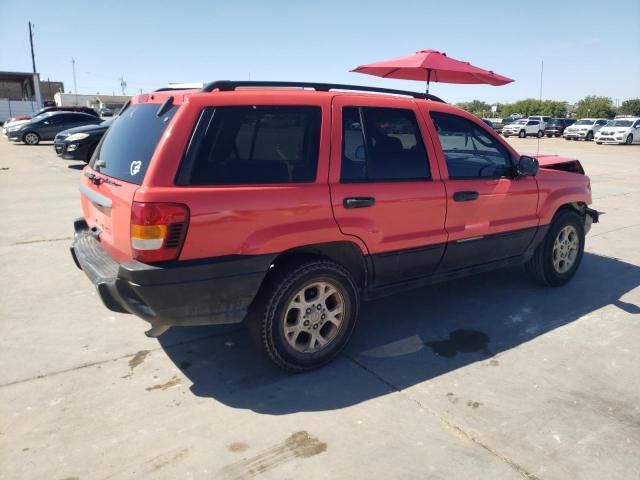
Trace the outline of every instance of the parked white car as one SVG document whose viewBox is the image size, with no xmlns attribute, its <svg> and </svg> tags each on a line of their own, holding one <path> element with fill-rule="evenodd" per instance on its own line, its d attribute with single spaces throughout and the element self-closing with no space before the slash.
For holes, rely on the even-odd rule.
<svg viewBox="0 0 640 480">
<path fill-rule="evenodd" d="M 503 137 L 516 136 L 523 138 L 527 136 L 536 136 L 540 138 L 544 135 L 544 130 L 539 120 L 526 119 L 522 119 L 502 127 L 502 133 Z"/>
<path fill-rule="evenodd" d="M 640 143 L 640 117 L 618 117 L 599 130 L 595 135 L 595 142 L 598 144 L 607 143 L 626 144 L 630 145 L 634 143 Z"/>
<path fill-rule="evenodd" d="M 564 130 L 563 136 L 567 141 L 572 139 L 577 140 L 582 139 L 586 141 L 591 141 L 599 130 L 608 123 L 609 120 L 600 118 L 583 118 L 578 121 Z"/>
<path fill-rule="evenodd" d="M 528 119 L 531 120 L 539 120 L 542 125 L 541 129 L 544 131 L 551 120 L 551 116 L 529 116 Z"/>
</svg>

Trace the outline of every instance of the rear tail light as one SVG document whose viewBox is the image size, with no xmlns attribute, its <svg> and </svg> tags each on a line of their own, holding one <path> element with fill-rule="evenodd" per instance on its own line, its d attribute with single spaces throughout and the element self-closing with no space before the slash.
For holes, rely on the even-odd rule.
<svg viewBox="0 0 640 480">
<path fill-rule="evenodd" d="M 131 216 L 131 243 L 133 258 L 142 262 L 149 263 L 174 260 L 178 258 L 186 235 L 189 219 L 189 210 L 187 206 L 181 204 L 165 203 L 147 203 L 133 202 Z"/>
</svg>

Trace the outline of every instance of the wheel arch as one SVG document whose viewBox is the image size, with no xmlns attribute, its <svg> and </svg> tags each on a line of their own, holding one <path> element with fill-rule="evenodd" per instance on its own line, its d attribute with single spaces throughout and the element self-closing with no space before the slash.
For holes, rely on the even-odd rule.
<svg viewBox="0 0 640 480">
<path fill-rule="evenodd" d="M 306 245 L 289 249 L 282 252 L 278 255 L 272 263 L 266 276 L 265 281 L 275 274 L 292 265 L 307 261 L 322 259 L 331 260 L 345 268 L 352 276 L 358 287 L 363 288 L 368 284 L 368 273 L 370 269 L 367 264 L 367 260 L 358 245 L 349 241 L 338 241 L 323 243 Z"/>
</svg>

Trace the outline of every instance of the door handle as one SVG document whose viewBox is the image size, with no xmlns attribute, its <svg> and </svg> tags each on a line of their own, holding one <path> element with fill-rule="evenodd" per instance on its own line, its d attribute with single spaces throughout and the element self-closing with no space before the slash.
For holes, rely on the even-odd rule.
<svg viewBox="0 0 640 480">
<path fill-rule="evenodd" d="M 375 197 L 348 197 L 343 200 L 343 205 L 345 209 L 361 208 L 370 207 L 375 205 Z"/>
<path fill-rule="evenodd" d="M 474 191 L 458 191 L 460 192 L 455 192 L 453 196 L 453 200 L 457 202 L 461 202 L 472 201 L 477 199 L 479 195 L 478 192 Z"/>
</svg>

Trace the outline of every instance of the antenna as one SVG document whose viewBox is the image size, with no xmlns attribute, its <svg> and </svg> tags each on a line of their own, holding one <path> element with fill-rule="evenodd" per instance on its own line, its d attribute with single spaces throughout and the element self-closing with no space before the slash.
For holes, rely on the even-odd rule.
<svg viewBox="0 0 640 480">
<path fill-rule="evenodd" d="M 126 95 L 125 90 L 127 86 L 127 84 L 123 76 L 118 79 L 120 80 L 120 84 L 122 91 L 122 95 L 124 96 Z"/>
<path fill-rule="evenodd" d="M 542 114 L 542 98 L 543 78 L 544 66 L 544 62 L 542 59 L 541 63 L 540 78 L 539 100 L 539 113 Z M 537 151 L 536 156 L 538 156 L 540 151 L 540 138 L 538 135 L 537 140 Z"/>
</svg>

